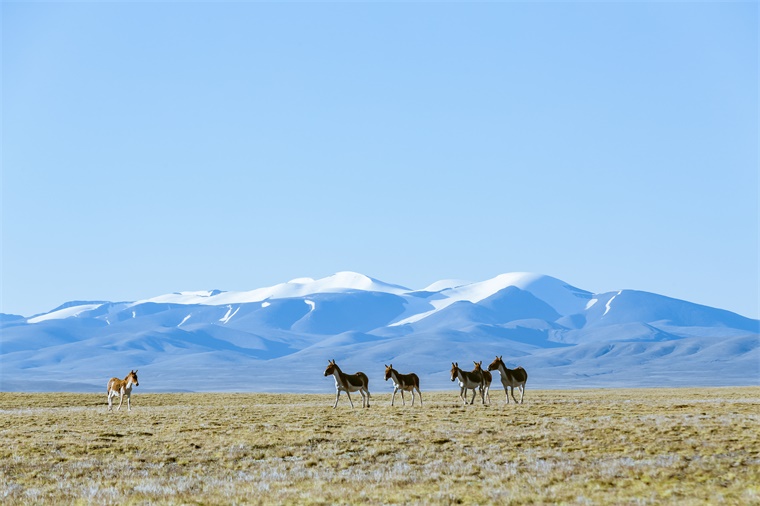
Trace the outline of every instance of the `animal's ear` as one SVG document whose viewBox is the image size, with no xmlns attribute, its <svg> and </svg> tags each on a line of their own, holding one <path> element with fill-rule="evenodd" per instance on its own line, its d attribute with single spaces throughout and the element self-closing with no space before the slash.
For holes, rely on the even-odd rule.
<svg viewBox="0 0 760 506">
<path fill-rule="evenodd" d="M 503 356 L 499 356 L 499 360 L 501 361 Z"/>
<path fill-rule="evenodd" d="M 135 375 L 138 371 L 136 368 L 134 372 L 135 372 Z"/>
</svg>

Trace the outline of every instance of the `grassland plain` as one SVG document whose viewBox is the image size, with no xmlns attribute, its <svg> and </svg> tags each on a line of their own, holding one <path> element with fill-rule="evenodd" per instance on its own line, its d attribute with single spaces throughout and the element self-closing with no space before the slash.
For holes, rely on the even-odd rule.
<svg viewBox="0 0 760 506">
<path fill-rule="evenodd" d="M 371 409 L 351 409 L 344 394 L 336 410 L 331 408 L 335 395 L 263 394 L 141 394 L 138 387 L 132 394 L 133 411 L 106 412 L 106 395 L 0 393 L 0 501 L 4 504 L 291 504 L 418 503 L 427 504 L 760 504 L 760 387 L 693 389 L 527 390 L 525 405 L 505 404 L 503 391 L 493 390 L 491 406 L 462 406 L 457 392 L 423 392 L 425 406 L 390 406 L 390 395 L 376 386 Z"/>
</svg>

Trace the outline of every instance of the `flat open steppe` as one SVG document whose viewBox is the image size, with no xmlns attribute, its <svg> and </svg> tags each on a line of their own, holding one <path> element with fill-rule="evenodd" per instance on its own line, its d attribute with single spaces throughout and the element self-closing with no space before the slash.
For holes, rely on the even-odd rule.
<svg viewBox="0 0 760 506">
<path fill-rule="evenodd" d="M 335 394 L 142 394 L 138 386 L 132 393 L 132 411 L 107 412 L 105 386 L 103 394 L 34 394 L 0 393 L 0 501 L 4 504 L 78 503 L 97 504 L 371 503 L 588 504 L 760 504 L 760 387 L 680 389 L 632 389 L 537 391 L 527 388 L 524 405 L 504 404 L 504 391 L 493 388 L 490 405 L 461 406 L 457 392 L 423 392 L 424 407 L 390 403 L 390 385 L 375 386 L 371 409 L 361 409 L 361 397 L 354 394 L 354 410 L 343 393 L 337 409 L 332 409 Z"/>
</svg>

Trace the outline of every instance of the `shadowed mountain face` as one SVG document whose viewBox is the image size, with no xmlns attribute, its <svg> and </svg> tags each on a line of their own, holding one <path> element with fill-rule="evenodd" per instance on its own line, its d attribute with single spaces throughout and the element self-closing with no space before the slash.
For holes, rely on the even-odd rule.
<svg viewBox="0 0 760 506">
<path fill-rule="evenodd" d="M 334 383 L 322 375 L 328 359 L 336 359 L 345 372 L 364 371 L 370 377 L 370 390 L 391 388 L 382 378 L 385 363 L 392 363 L 401 373 L 417 372 L 423 389 L 451 389 L 448 372 L 452 361 L 468 366 L 474 361 L 489 363 L 499 354 L 511 368 L 522 364 L 529 372 L 528 388 L 554 388 L 760 384 L 760 322 L 730 312 L 646 292 L 627 290 L 594 295 L 551 277 L 525 273 L 507 273 L 479 283 L 438 283 L 421 292 L 386 283 L 355 273 L 340 273 L 320 280 L 302 279 L 245 292 L 212 291 L 169 294 L 137 302 L 71 301 L 50 312 L 30 318 L 0 314 L 0 391 L 103 391 L 110 376 L 124 377 L 131 369 L 140 369 L 140 391 L 280 391 L 331 392 Z M 494 391 L 501 389 L 498 372 L 494 378 Z"/>
</svg>

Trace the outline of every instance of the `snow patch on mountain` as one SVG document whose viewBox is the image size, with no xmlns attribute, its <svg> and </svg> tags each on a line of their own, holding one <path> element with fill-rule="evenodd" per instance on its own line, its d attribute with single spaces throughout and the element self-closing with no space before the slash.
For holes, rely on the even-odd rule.
<svg viewBox="0 0 760 506">
<path fill-rule="evenodd" d="M 512 287 L 528 292 L 550 305 L 561 315 L 568 315 L 581 312 L 591 298 L 591 293 L 576 288 L 552 277 L 534 273 L 519 272 L 503 274 L 482 282 L 470 283 L 446 288 L 436 293 L 440 296 L 427 299 L 428 310 L 415 312 L 416 308 L 410 307 L 405 316 L 392 324 L 403 325 L 415 323 L 436 313 L 455 303 L 465 301 L 473 303 L 477 303 L 507 288 Z"/>
<path fill-rule="evenodd" d="M 136 304 L 148 302 L 157 303 L 222 305 L 260 302 L 269 299 L 274 299 L 300 297 L 318 293 L 337 293 L 358 290 L 402 294 L 410 290 L 400 286 L 385 283 L 359 273 L 344 271 L 321 279 L 299 278 L 273 286 L 242 292 L 219 292 L 209 295 L 204 292 L 184 292 L 164 295 L 136 302 Z"/>
<path fill-rule="evenodd" d="M 622 293 L 622 291 L 618 291 L 618 293 L 610 298 L 605 305 L 605 310 L 602 316 L 605 316 L 610 311 L 612 302 L 616 297 Z"/>
<path fill-rule="evenodd" d="M 227 312 L 219 321 L 225 324 L 229 323 L 229 321 L 236 315 L 240 308 L 238 307 L 233 310 L 232 306 L 229 306 Z"/>
<path fill-rule="evenodd" d="M 83 304 L 85 305 L 80 305 L 69 307 L 38 316 L 27 320 L 28 322 L 33 324 L 55 319 L 62 319 L 80 316 L 84 312 L 95 309 L 101 306 L 101 304 Z"/>
</svg>

